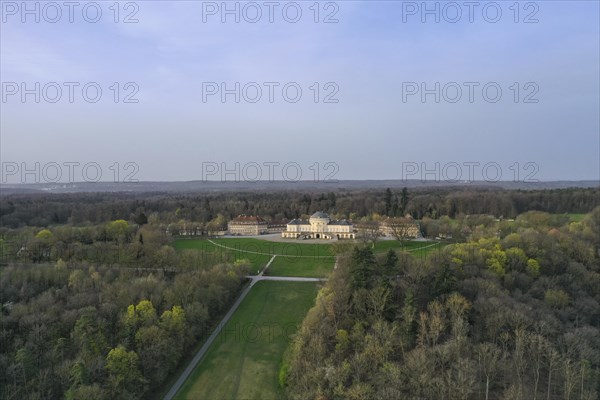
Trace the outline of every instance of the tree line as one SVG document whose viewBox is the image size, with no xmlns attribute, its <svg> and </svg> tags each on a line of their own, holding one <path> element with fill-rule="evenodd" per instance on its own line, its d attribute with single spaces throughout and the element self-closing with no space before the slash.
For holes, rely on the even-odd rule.
<svg viewBox="0 0 600 400">
<path fill-rule="evenodd" d="M 16 194 L 3 196 L 0 205 L 0 229 L 4 230 L 27 226 L 45 227 L 66 224 L 77 225 L 98 224 L 121 219 L 141 225 L 152 219 L 167 224 L 183 221 L 194 224 L 203 225 L 220 218 L 226 222 L 240 214 L 257 215 L 272 221 L 284 221 L 312 214 L 316 211 L 327 211 L 333 218 L 360 219 L 374 213 L 391 217 L 411 214 L 414 219 L 449 217 L 454 218 L 460 215 L 479 214 L 488 214 L 496 217 L 513 218 L 526 211 L 535 210 L 553 213 L 586 213 L 598 206 L 599 189 L 514 190 L 468 187 L 462 188 L 419 188 L 407 190 L 340 190 L 323 192 L 300 192 L 294 191 L 182 194 L 140 193 Z"/>
</svg>

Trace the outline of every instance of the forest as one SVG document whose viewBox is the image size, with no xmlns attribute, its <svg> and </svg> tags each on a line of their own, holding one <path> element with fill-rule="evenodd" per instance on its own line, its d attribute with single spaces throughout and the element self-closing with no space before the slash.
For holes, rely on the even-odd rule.
<svg viewBox="0 0 600 400">
<path fill-rule="evenodd" d="M 211 268 L 173 274 L 143 273 L 134 270 L 101 266 L 68 265 L 62 260 L 52 265 L 36 265 L 32 267 L 5 267 L 0 276 L 0 288 L 2 309 L 0 369 L 0 399 L 139 399 L 162 387 L 166 379 L 176 368 L 190 349 L 209 334 L 218 316 L 226 310 L 236 297 L 246 272 L 243 266 L 217 265 Z"/>
<path fill-rule="evenodd" d="M 344 190 L 317 192 L 305 192 L 289 191 L 188 194 L 132 193 L 14 194 L 2 196 L 0 204 L 0 228 L 16 228 L 26 226 L 44 227 L 60 224 L 68 224 L 77 226 L 102 223 L 121 219 L 140 224 L 151 217 L 165 224 L 177 223 L 185 221 L 201 226 L 210 223 L 219 224 L 241 214 L 259 215 L 268 220 L 278 221 L 294 219 L 321 210 L 335 218 L 358 219 L 374 214 L 393 216 L 403 216 L 408 213 L 416 219 L 448 217 L 453 218 L 460 215 L 487 214 L 497 217 L 514 218 L 525 211 L 536 210 L 551 213 L 586 213 L 598 205 L 599 189 L 511 190 L 465 186 L 461 188 L 422 188 L 398 191 L 386 190 Z"/>
<path fill-rule="evenodd" d="M 280 372 L 280 383 L 291 399 L 597 399 L 600 392 L 600 211 L 598 206 L 580 222 L 569 222 L 557 227 L 550 214 L 532 211 L 519 215 L 510 230 L 499 230 L 496 224 L 482 225 L 465 242 L 451 245 L 425 259 L 417 259 L 406 253 L 391 252 L 376 258 L 369 246 L 356 246 L 334 272 L 306 317 L 299 333 L 292 343 Z"/>
<path fill-rule="evenodd" d="M 289 348 L 278 377 L 289 399 L 597 399 L 600 391 L 600 212 L 597 189 L 569 189 L 538 191 L 516 191 L 467 188 L 463 191 L 444 189 L 314 192 L 174 194 L 14 194 L 0 197 L 0 399 L 124 399 L 155 398 L 232 303 L 244 285 L 249 263 L 191 250 L 176 251 L 171 243 L 180 227 L 199 226 L 206 230 L 223 229 L 230 217 L 251 213 L 275 222 L 304 216 L 321 209 L 336 218 L 366 221 L 409 214 L 418 220 L 425 237 L 446 237 L 444 249 L 419 259 L 401 251 L 375 256 L 366 240 L 338 248 L 340 261 Z"/>
</svg>

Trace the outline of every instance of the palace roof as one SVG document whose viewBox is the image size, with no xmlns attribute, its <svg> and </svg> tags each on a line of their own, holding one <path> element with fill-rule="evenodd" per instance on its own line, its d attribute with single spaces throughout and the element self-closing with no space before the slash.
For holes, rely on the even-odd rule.
<svg viewBox="0 0 600 400">
<path fill-rule="evenodd" d="M 321 211 L 317 211 L 310 217 L 313 218 L 329 218 L 328 214 L 325 213 Z"/>
<path fill-rule="evenodd" d="M 294 219 L 289 222 L 288 221 L 288 225 L 298 225 L 309 224 L 309 222 L 307 221 L 302 220 L 298 219 Z"/>
<path fill-rule="evenodd" d="M 328 225 L 336 225 L 349 226 L 353 224 L 351 223 L 345 219 L 337 221 L 330 221 Z"/>
</svg>

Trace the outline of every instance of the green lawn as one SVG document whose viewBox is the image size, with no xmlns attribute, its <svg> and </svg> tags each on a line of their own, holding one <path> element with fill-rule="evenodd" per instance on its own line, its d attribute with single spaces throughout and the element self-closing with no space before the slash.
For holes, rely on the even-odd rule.
<svg viewBox="0 0 600 400">
<path fill-rule="evenodd" d="M 243 247 L 223 243 L 225 245 L 229 247 L 233 247 L 237 250 L 230 250 L 213 244 L 207 240 L 203 239 L 178 239 L 173 242 L 173 246 L 177 250 L 191 249 L 200 251 L 208 257 L 213 257 L 216 261 L 225 262 L 231 262 L 242 259 L 246 259 L 250 261 L 252 273 L 262 268 L 267 264 L 271 257 L 269 255 L 255 254 L 252 252 L 245 251 Z M 215 241 L 215 243 L 221 243 L 221 239 L 220 241 Z M 254 250 L 250 250 L 256 252 L 261 252 Z"/>
<path fill-rule="evenodd" d="M 322 258 L 305 258 L 278 256 L 269 267 L 265 273 L 266 275 L 279 276 L 308 277 L 326 277 L 332 272 L 335 261 L 334 257 Z"/>
<path fill-rule="evenodd" d="M 332 271 L 334 263 L 333 251 L 336 244 L 330 243 L 303 243 L 297 240 L 292 240 L 288 242 L 276 242 L 251 238 L 220 238 L 213 240 L 214 244 L 205 239 L 179 239 L 174 241 L 173 245 L 177 250 L 188 249 L 194 249 L 223 262 L 231 262 L 241 259 L 249 259 L 253 273 L 263 268 L 268 262 L 273 254 L 279 254 L 266 272 L 267 275 L 278 276 L 325 277 Z M 421 258 L 433 251 L 440 250 L 445 245 L 434 242 L 412 241 L 380 240 L 375 243 L 374 253 L 384 253 L 390 249 L 407 251 L 416 257 Z M 336 242 L 350 245 L 362 243 L 360 241 Z"/>
<path fill-rule="evenodd" d="M 569 217 L 570 221 L 575 222 L 580 222 L 584 219 L 587 214 L 583 213 L 567 213 L 566 215 Z"/>
<path fill-rule="evenodd" d="M 382 252 L 387 252 L 391 248 L 396 250 L 400 250 L 402 249 L 406 251 L 412 251 L 419 248 L 432 244 L 434 242 L 412 241 L 408 240 L 401 243 L 397 240 L 380 240 L 376 242 L 374 251 L 375 253 Z"/>
<path fill-rule="evenodd" d="M 296 331 L 307 312 L 314 304 L 318 288 L 315 283 L 261 281 L 256 284 L 211 347 L 205 357 L 191 375 L 177 395 L 176 399 L 204 399 L 208 400 L 237 399 L 256 399 L 265 400 L 282 398 L 278 383 L 278 375 L 283 355 L 291 337 Z"/>
<path fill-rule="evenodd" d="M 218 245 L 232 248 L 241 253 L 261 253 L 294 256 L 300 255 L 309 256 L 317 256 L 332 255 L 330 243 L 302 243 L 301 241 L 279 242 L 250 238 L 220 238 L 211 240 L 217 245 L 213 244 L 206 239 L 177 239 L 172 243 L 176 249 L 196 249 L 204 251 L 216 251 L 223 248 Z"/>
<path fill-rule="evenodd" d="M 331 245 L 327 243 L 319 244 L 298 243 L 300 241 L 280 242 L 275 242 L 251 238 L 222 238 L 213 240 L 214 244 L 205 239 L 178 239 L 173 242 L 175 250 L 192 249 L 200 251 L 207 255 L 223 262 L 231 262 L 242 259 L 248 259 L 251 264 L 251 269 L 253 273 L 263 268 L 268 262 L 273 254 L 282 255 L 282 257 L 277 257 L 272 266 L 286 276 L 326 276 L 326 268 L 330 272 L 333 266 L 333 261 Z M 319 275 L 310 275 L 313 271 Z M 279 265 L 285 266 L 280 270 Z M 275 275 L 272 271 L 269 275 Z"/>
<path fill-rule="evenodd" d="M 331 250 L 331 244 L 327 243 L 304 243 L 299 240 L 292 240 L 284 242 L 277 242 L 259 239 L 249 238 L 220 238 L 213 241 L 224 246 L 235 248 L 243 252 L 254 252 L 292 256 L 301 255 L 307 255 L 312 256 L 317 255 L 332 255 Z"/>
</svg>

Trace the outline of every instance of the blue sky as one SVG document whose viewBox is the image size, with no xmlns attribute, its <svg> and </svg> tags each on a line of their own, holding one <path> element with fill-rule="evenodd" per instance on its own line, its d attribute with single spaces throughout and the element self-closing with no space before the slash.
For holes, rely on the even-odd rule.
<svg viewBox="0 0 600 400">
<path fill-rule="evenodd" d="M 314 1 L 298 2 L 303 15 L 296 24 L 285 21 L 281 9 L 290 2 L 277 2 L 273 23 L 268 22 L 268 8 L 261 6 L 263 16 L 257 23 L 235 22 L 230 15 L 223 24 L 220 13 L 203 17 L 203 10 L 223 2 L 171 1 L 120 2 L 119 23 L 113 21 L 112 1 L 98 2 L 103 14 L 97 23 L 86 22 L 79 7 L 71 24 L 65 12 L 57 23 L 35 22 L 30 14 L 22 23 L 21 2 L 2 2 L 1 57 L 2 100 L 0 154 L 3 163 L 99 163 L 110 181 L 109 166 L 116 162 L 138 164 L 137 180 L 203 180 L 202 163 L 210 162 L 235 168 L 235 163 L 297 162 L 303 169 L 303 179 L 312 179 L 314 162 L 337 164 L 336 179 L 404 179 L 408 162 L 440 173 L 445 166 L 475 162 L 500 166 L 503 180 L 514 180 L 516 162 L 520 180 L 535 169 L 533 178 L 543 180 L 599 179 L 600 163 L 599 3 L 595 1 L 559 1 L 519 2 L 519 22 L 515 23 L 513 2 L 477 2 L 471 23 L 462 5 L 463 16 L 455 23 L 445 21 L 455 15 L 441 13 L 439 24 L 429 14 L 422 23 L 421 2 L 362 1 L 319 2 L 319 23 L 314 23 Z M 97 83 L 103 91 L 98 103 L 86 102 L 76 88 L 73 104 L 67 100 L 66 88 L 57 104 L 49 101 L 6 94 L 11 82 L 33 88 L 36 81 L 42 87 L 49 82 Z M 264 95 L 257 103 L 214 95 L 203 101 L 203 86 L 207 81 L 232 87 L 257 82 Z M 422 103 L 420 93 L 402 98 L 408 82 L 434 89 L 436 81 L 442 86 L 455 81 L 463 90 L 461 99 L 453 104 L 441 95 L 439 104 L 430 93 Z M 294 104 L 284 99 L 280 88 L 292 81 L 303 90 L 301 99 Z M 496 103 L 484 100 L 481 88 L 489 82 L 503 91 Z M 122 103 L 127 81 L 137 84 L 136 103 Z M 488 22 L 481 11 L 485 5 L 493 18 L 496 3 L 503 13 L 497 23 Z M 269 102 L 265 82 L 276 82 L 274 102 Z M 476 83 L 473 102 L 468 101 L 466 82 Z M 114 103 L 112 83 L 119 82 L 121 101 Z M 138 23 L 123 23 L 123 17 L 134 10 Z M 322 23 L 324 16 L 334 11 L 338 23 Z M 428 2 L 426 6 L 443 8 L 448 2 Z M 337 103 L 322 102 L 334 90 Z M 531 12 L 538 23 L 523 22 Z M 319 88 L 318 103 L 314 101 L 316 81 Z M 405 15 L 414 6 L 419 8 L 415 15 Z M 529 93 L 536 103 L 523 102 Z M 446 97 L 454 97 L 451 84 Z M 515 82 L 520 88 L 515 101 Z"/>
</svg>

